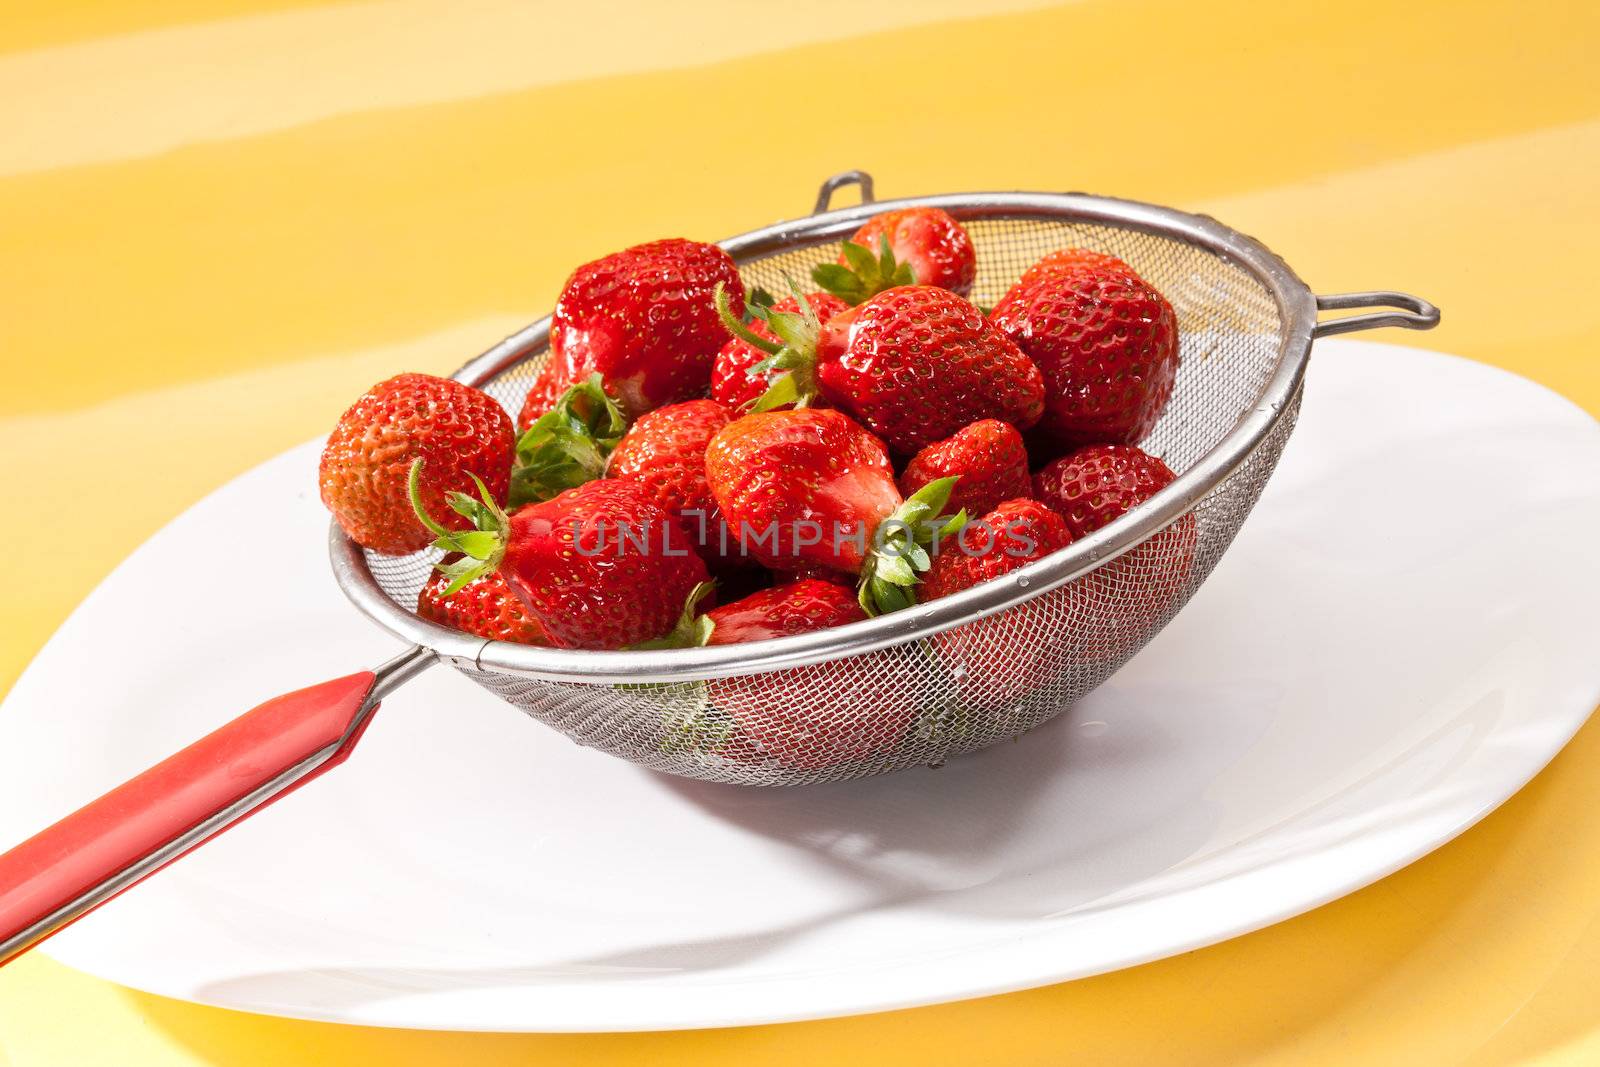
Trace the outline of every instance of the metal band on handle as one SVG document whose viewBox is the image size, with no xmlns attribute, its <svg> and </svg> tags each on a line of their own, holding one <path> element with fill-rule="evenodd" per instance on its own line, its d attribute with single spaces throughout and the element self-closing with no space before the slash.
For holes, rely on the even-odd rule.
<svg viewBox="0 0 1600 1067">
<path fill-rule="evenodd" d="M 1423 299 L 1406 293 L 1383 291 L 1371 291 L 1341 294 L 1317 295 L 1316 306 L 1319 311 L 1381 307 L 1404 309 L 1319 321 L 1313 329 L 1313 337 L 1317 338 L 1384 327 L 1397 327 L 1418 330 L 1432 329 L 1440 323 L 1440 313 L 1437 307 Z"/>
</svg>

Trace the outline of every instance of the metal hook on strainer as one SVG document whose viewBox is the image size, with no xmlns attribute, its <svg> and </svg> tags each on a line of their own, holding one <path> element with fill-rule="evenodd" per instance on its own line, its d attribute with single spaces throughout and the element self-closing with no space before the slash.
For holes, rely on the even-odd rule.
<svg viewBox="0 0 1600 1067">
<path fill-rule="evenodd" d="M 348 757 L 383 696 L 440 659 L 569 738 L 657 770 L 746 785 L 792 785 L 844 779 L 927 765 L 1015 737 L 1051 718 L 1109 676 L 1181 609 L 1229 545 L 1274 468 L 1294 423 L 1312 338 L 1380 326 L 1428 329 L 1438 322 L 1437 308 L 1405 293 L 1361 293 L 1319 298 L 1267 247 L 1209 218 L 1147 204 L 1082 194 L 1007 192 L 949 194 L 874 203 L 870 175 L 852 170 L 824 182 L 814 215 L 723 240 L 748 285 L 781 291 L 879 211 L 915 205 L 939 206 L 964 223 L 979 253 L 973 300 L 990 305 L 1035 261 L 1060 247 L 1084 246 L 1119 255 L 1168 296 L 1178 317 L 1182 361 L 1171 403 L 1143 447 L 1163 457 L 1179 477 L 1145 504 L 1069 547 L 993 581 L 901 612 L 823 631 L 752 644 L 655 651 L 573 651 L 485 641 L 420 619 L 412 608 L 436 555 L 393 557 L 364 552 L 334 526 L 330 547 L 335 578 L 357 608 L 413 647 L 384 666 L 279 697 L 256 708 L 0 856 L 0 962 L 12 958 L 209 838 Z M 465 365 L 455 376 L 516 410 L 547 352 L 549 318 L 534 323 Z M 826 758 L 809 739 L 845 718 L 881 731 L 849 759 Z M 736 724 L 748 713 L 788 718 L 795 730 L 783 745 L 743 743 Z M 1318 309 L 1401 308 L 1318 323 Z M 834 191 L 858 184 L 863 203 L 829 211 Z"/>
</svg>

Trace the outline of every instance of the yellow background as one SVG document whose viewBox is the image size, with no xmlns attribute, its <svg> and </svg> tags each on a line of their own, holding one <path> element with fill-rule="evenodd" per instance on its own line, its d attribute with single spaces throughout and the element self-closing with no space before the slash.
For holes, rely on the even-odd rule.
<svg viewBox="0 0 1600 1067">
<path fill-rule="evenodd" d="M 1084 0 L 1080 3 L 820 0 L 786 9 L 727 0 L 546 2 L 97 0 L 23 6 L 0 4 L 0 488 L 13 533 L 0 607 L 0 683 L 8 684 L 75 604 L 132 548 L 204 491 L 327 426 L 361 388 L 402 368 L 445 372 L 546 309 L 573 264 L 638 240 L 677 234 L 712 239 L 807 211 L 822 176 L 857 166 L 874 172 L 882 196 L 986 188 L 1086 189 L 1203 210 L 1267 241 L 1321 292 L 1380 287 L 1417 291 L 1445 309 L 1440 330 L 1383 339 L 1439 347 L 1518 371 L 1600 412 L 1594 249 L 1599 248 L 1600 10 L 1590 4 Z M 581 1036 L 409 1034 L 253 1017 L 128 992 L 33 955 L 0 972 L 0 1060 L 13 1064 L 813 1064 L 1587 1064 L 1600 1062 L 1600 726 L 1590 726 L 1529 788 L 1463 838 L 1391 878 L 1312 914 L 1208 950 L 1095 979 L 996 998 L 870 1017 L 705 1033 Z"/>
</svg>

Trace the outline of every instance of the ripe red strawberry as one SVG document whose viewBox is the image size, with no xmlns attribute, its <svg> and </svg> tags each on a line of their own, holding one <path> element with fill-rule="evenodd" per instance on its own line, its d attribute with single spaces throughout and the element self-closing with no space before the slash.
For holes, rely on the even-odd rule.
<svg viewBox="0 0 1600 1067">
<path fill-rule="evenodd" d="M 568 280 L 558 300 L 551 322 L 551 359 L 560 366 L 550 374 L 565 383 L 578 382 L 598 371 L 607 392 L 619 398 L 625 410 L 634 417 L 661 405 L 705 394 L 715 354 L 729 338 L 711 302 L 714 287 L 723 286 L 736 312 L 742 314 L 743 287 L 732 259 L 717 246 L 681 239 L 671 239 L 635 246 L 579 267 Z"/>
<path fill-rule="evenodd" d="M 524 431 L 541 416 L 552 410 L 570 384 L 565 378 L 565 367 L 562 361 L 552 357 L 548 358 L 536 375 L 517 417 L 516 424 L 519 432 Z"/>
<path fill-rule="evenodd" d="M 918 286 L 889 290 L 830 323 L 819 339 L 817 376 L 822 392 L 836 405 L 854 414 L 896 452 L 910 454 L 983 418 L 997 418 L 1024 429 L 1036 423 L 1043 409 L 1044 383 L 1037 367 L 970 304 L 942 288 Z"/>
<path fill-rule="evenodd" d="M 852 414 L 896 452 L 909 455 L 977 420 L 994 417 L 1025 429 L 1038 420 L 1044 406 L 1044 381 L 1037 367 L 971 304 L 946 290 L 927 286 L 904 286 L 887 291 L 823 324 L 813 315 L 757 310 L 784 343 L 781 347 L 755 335 L 727 314 L 723 318 L 731 331 L 773 354 L 762 369 L 789 370 L 754 407 L 757 411 L 808 398 L 812 380 L 831 405 Z"/>
<path fill-rule="evenodd" d="M 1121 516 L 1175 480 L 1175 475 L 1163 461 L 1132 445 L 1102 445 L 1082 448 L 1045 466 L 1034 477 L 1035 497 L 1061 515 L 1075 539 L 1084 537 Z"/>
<path fill-rule="evenodd" d="M 780 370 L 757 371 L 752 374 L 752 368 L 769 358 L 770 353 L 737 336 L 726 343 L 718 354 L 712 375 L 712 396 L 733 411 L 741 412 L 753 406 L 785 372 Z M 843 300 L 824 292 L 806 294 L 806 299 L 820 321 L 824 323 L 849 307 Z M 752 332 L 774 344 L 782 342 L 762 320 L 756 319 L 749 327 Z M 789 296 L 773 305 L 774 312 L 800 312 L 797 298 Z"/>
<path fill-rule="evenodd" d="M 484 638 L 533 645 L 546 645 L 550 643 L 541 625 L 531 616 L 500 575 L 488 574 L 469 582 L 450 596 L 443 595 L 451 580 L 443 572 L 435 570 L 420 591 L 417 604 L 417 614 L 424 619 Z"/>
<path fill-rule="evenodd" d="M 1159 292 L 1135 277 L 1111 270 L 1051 271 L 1008 292 L 991 313 L 991 320 L 1036 363 L 1045 381 L 1044 413 L 1035 432 L 1057 449 L 1097 443 L 1136 443 L 1153 428 L 1170 398 L 1179 362 L 1177 321 L 1171 307 Z"/>
<path fill-rule="evenodd" d="M 1026 285 L 1050 273 L 1085 269 L 1120 274 L 1135 278 L 1139 277 L 1136 271 L 1123 260 L 1113 255 L 1083 248 L 1071 247 L 1047 254 L 1024 272 L 1018 284 Z"/>
<path fill-rule="evenodd" d="M 376 384 L 340 417 L 322 453 L 319 474 L 321 498 L 346 533 L 362 547 L 397 556 L 424 548 L 435 536 L 415 518 L 408 496 L 408 475 L 414 461 L 425 458 L 428 470 L 418 490 L 426 507 L 442 510 L 448 492 L 472 490 L 472 475 L 482 479 L 497 500 L 505 497 L 512 458 L 512 426 L 504 409 L 489 395 L 454 381 L 423 374 L 403 374 Z M 447 520 L 456 529 L 466 529 L 467 520 L 453 515 Z"/>
<path fill-rule="evenodd" d="M 1078 580 L 1087 603 L 1098 604 L 1099 625 L 1080 636 L 1092 652 L 1126 645 L 1154 624 L 1182 592 L 1192 571 L 1197 534 L 1195 517 L 1192 511 L 1128 552 Z M 1131 445 L 1088 446 L 1049 464 L 1035 475 L 1035 497 L 1059 514 L 1076 540 L 1091 534 L 1141 504 L 1176 479 L 1166 463 Z"/>
<path fill-rule="evenodd" d="M 835 410 L 805 409 L 761 412 L 732 421 L 714 437 L 706 453 L 706 475 L 715 501 L 747 553 L 779 571 L 810 563 L 860 575 L 862 604 L 870 613 L 908 606 L 917 571 L 929 563 L 920 545 L 932 536 L 931 522 L 941 514 L 954 480 L 932 481 L 909 500 L 901 500 L 884 445 L 847 416 Z"/>
<path fill-rule="evenodd" d="M 852 589 L 829 581 L 805 578 L 756 592 L 740 600 L 711 610 L 707 614 L 714 624 L 708 644 L 719 645 L 759 641 L 808 632 L 867 619 Z"/>
<path fill-rule="evenodd" d="M 1075 538 L 1062 518 L 1040 501 L 1020 498 L 1004 501 L 978 519 L 971 521 L 951 540 L 941 544 L 920 590 L 924 601 L 944 597 L 1005 574 L 1068 545 Z"/>
<path fill-rule="evenodd" d="M 1016 714 L 1018 703 L 1036 697 L 1042 687 L 1058 674 L 1074 646 L 1063 613 L 1038 598 L 932 636 L 931 643 L 956 685 L 957 713 L 953 724 L 933 720 L 934 727 L 1013 732 L 1018 728 L 1005 725 Z M 1024 498 L 1008 500 L 967 525 L 953 542 L 942 544 L 920 592 L 923 600 L 938 599 L 999 577 L 1066 547 L 1073 539 L 1062 519 L 1038 501 Z"/>
<path fill-rule="evenodd" d="M 1028 458 L 1021 434 L 1008 423 L 990 419 L 973 423 L 950 437 L 925 447 L 910 461 L 899 478 L 900 491 L 907 496 L 935 479 L 954 476 L 958 478 L 947 506 L 952 510 L 963 509 L 970 515 L 984 515 L 1003 501 L 1032 495 Z"/>
<path fill-rule="evenodd" d="M 732 419 L 726 407 L 714 400 L 700 399 L 664 406 L 641 417 L 627 432 L 611 456 L 607 476 L 633 481 L 646 489 L 654 500 L 675 515 L 709 561 L 717 557 L 724 542 L 736 558 L 738 545 L 722 532 L 722 519 L 706 479 L 706 450 L 714 436 Z"/>
<path fill-rule="evenodd" d="M 907 689 L 884 675 L 882 662 L 855 658 L 831 661 L 820 667 L 711 680 L 707 695 L 714 706 L 725 713 L 772 758 L 791 768 L 814 769 L 867 758 L 901 742 L 915 716 L 915 705 Z M 764 590 L 707 613 L 713 624 L 709 644 L 727 644 L 778 638 L 858 621 L 866 617 L 851 590 L 826 581 L 807 579 Z"/>
<path fill-rule="evenodd" d="M 449 496 L 450 508 L 469 519 L 474 529 L 460 534 L 442 528 L 417 501 L 417 515 L 439 535 L 434 546 L 465 557 L 439 568 L 450 579 L 442 594 L 449 597 L 472 580 L 497 573 L 545 631 L 551 645 L 564 648 L 612 649 L 636 646 L 667 647 L 700 642 L 694 607 L 710 590 L 705 565 L 674 518 L 637 483 L 616 479 L 601 479 L 565 491 L 550 501 L 526 506 L 509 516 L 484 492 L 477 501 L 461 492 Z M 413 468 L 412 483 L 420 481 L 420 463 Z"/>
<path fill-rule="evenodd" d="M 970 292 L 976 275 L 976 253 L 971 239 L 962 226 L 944 210 L 934 207 L 915 207 L 884 212 L 867 221 L 845 244 L 837 263 L 821 265 L 813 271 L 813 279 L 826 290 L 856 305 L 889 288 L 914 284 L 940 287 L 964 296 Z"/>
<path fill-rule="evenodd" d="M 868 535 L 902 503 L 883 445 L 842 413 L 830 410 L 764 411 L 732 421 L 713 438 L 706 453 L 706 474 L 713 497 L 750 554 L 769 567 L 779 568 L 809 562 L 852 573 L 858 572 L 866 555 Z M 839 544 L 832 543 L 835 528 Z"/>
</svg>

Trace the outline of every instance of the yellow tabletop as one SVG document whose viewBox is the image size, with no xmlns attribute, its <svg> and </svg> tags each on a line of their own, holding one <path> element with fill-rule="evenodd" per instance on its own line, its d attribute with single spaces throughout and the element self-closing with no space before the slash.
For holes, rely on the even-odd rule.
<svg viewBox="0 0 1600 1067">
<path fill-rule="evenodd" d="M 77 602 L 132 548 L 199 495 L 285 447 L 325 431 L 351 396 L 400 368 L 445 372 L 546 309 L 573 264 L 639 240 L 678 234 L 711 239 L 807 211 L 822 176 L 858 166 L 874 172 L 882 196 L 987 188 L 1085 189 L 1202 210 L 1267 241 L 1319 291 L 1396 287 L 1428 296 L 1446 310 L 1442 329 L 1383 339 L 1438 347 L 1521 372 L 1600 413 L 1600 330 L 1592 256 L 1600 244 L 1600 81 L 1593 62 L 1600 8 L 1584 3 L 1318 2 L 815 0 L 789 11 L 731 0 L 480 0 L 122 0 L 53 4 L 10 3 L 0 17 L 0 483 L 14 535 L 0 611 L 0 683 L 8 684 Z M 580 1036 L 419 1034 L 279 1020 L 190 1005 L 121 989 L 34 955 L 0 972 L 0 1064 L 163 1064 L 802 1064 L 1594 1064 L 1600 1056 L 1600 725 L 1591 725 L 1520 795 L 1456 842 L 1375 886 L 1290 922 L 1203 951 L 1094 979 L 965 1003 L 827 1022 L 694 1033 Z"/>
</svg>

